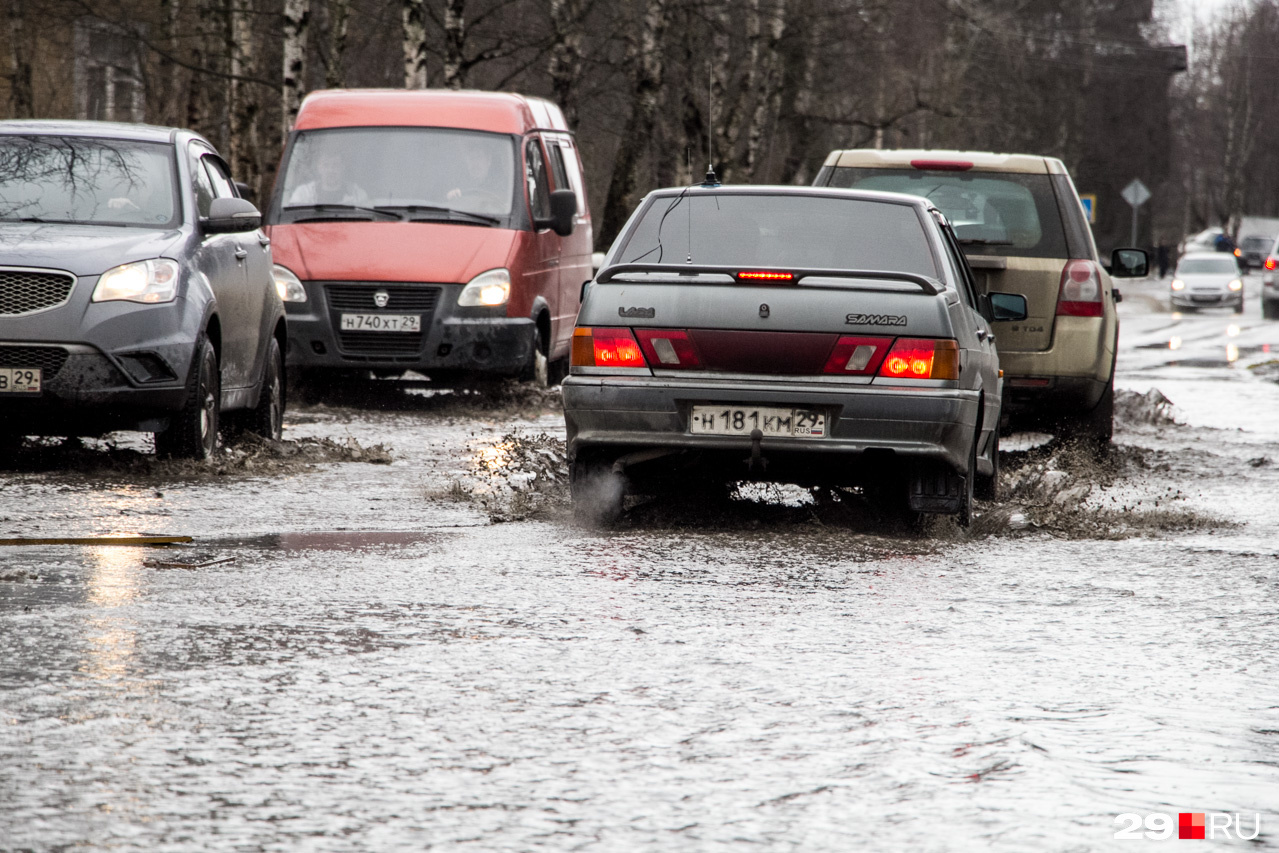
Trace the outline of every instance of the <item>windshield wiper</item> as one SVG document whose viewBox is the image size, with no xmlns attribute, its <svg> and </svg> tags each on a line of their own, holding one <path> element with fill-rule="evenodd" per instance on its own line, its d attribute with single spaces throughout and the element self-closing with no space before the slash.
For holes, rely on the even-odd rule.
<svg viewBox="0 0 1279 853">
<path fill-rule="evenodd" d="M 1 221 L 47 224 L 82 224 L 75 220 L 49 219 L 38 217 L 22 217 L 15 219 L 5 219 Z"/>
<path fill-rule="evenodd" d="M 332 211 L 336 212 L 359 211 L 391 218 L 398 221 L 402 221 L 404 217 L 393 211 L 380 208 L 347 204 L 327 203 L 314 203 L 316 204 L 293 205 L 286 205 L 282 209 L 286 211 L 312 210 L 322 212 Z M 307 220 L 298 219 L 299 222 Z"/>
<path fill-rule="evenodd" d="M 403 205 L 378 205 L 377 210 L 395 211 L 402 210 L 408 212 L 410 221 L 437 221 L 441 217 L 416 217 L 412 214 L 421 213 L 439 213 L 446 214 L 446 218 L 465 217 L 474 222 L 492 225 L 497 225 L 502 222 L 502 218 L 441 206 L 413 204 Z"/>
</svg>

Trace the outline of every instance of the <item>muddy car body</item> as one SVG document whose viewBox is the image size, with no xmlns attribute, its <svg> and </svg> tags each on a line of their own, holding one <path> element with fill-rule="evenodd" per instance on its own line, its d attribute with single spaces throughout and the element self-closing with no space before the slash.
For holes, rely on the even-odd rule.
<svg viewBox="0 0 1279 853">
<path fill-rule="evenodd" d="M 185 130 L 123 124 L 33 121 L 0 123 L 0 260 L 0 440 L 27 435 L 97 435 L 116 429 L 152 431 L 161 453 L 202 458 L 214 453 L 222 412 L 227 424 L 279 437 L 284 395 L 283 350 L 285 339 L 282 303 L 272 280 L 269 241 L 258 229 L 261 217 L 252 204 L 238 196 L 226 165 L 206 140 Z"/>
<path fill-rule="evenodd" d="M 712 187 L 660 190 L 647 196 L 618 238 L 586 293 L 575 331 L 571 370 L 563 391 L 575 511 L 591 520 L 606 520 L 621 508 L 619 494 L 672 488 L 685 491 L 743 479 L 859 487 L 885 511 L 968 514 L 975 484 L 991 492 L 997 476 L 1001 381 L 989 319 L 1024 312 L 1024 298 L 1000 293 L 993 304 L 975 295 L 970 272 L 944 218 L 925 198 L 822 188 Z"/>
</svg>

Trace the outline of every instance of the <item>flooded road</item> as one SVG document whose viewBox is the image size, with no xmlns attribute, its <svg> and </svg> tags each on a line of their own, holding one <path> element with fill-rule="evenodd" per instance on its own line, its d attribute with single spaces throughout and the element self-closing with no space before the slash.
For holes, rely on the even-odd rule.
<svg viewBox="0 0 1279 853">
<path fill-rule="evenodd" d="M 487 400 L 385 390 L 289 411 L 285 446 L 240 448 L 211 469 L 155 463 L 137 438 L 31 450 L 0 482 L 0 538 L 156 534 L 194 537 L 180 548 L 0 546 L 0 850 L 854 850 L 1120 850 L 1158 842 L 1115 840 L 1120 813 L 1232 812 L 1262 822 L 1258 839 L 1201 841 L 1211 849 L 1279 849 L 1279 322 L 1263 322 L 1255 296 L 1244 314 L 1169 315 L 1163 284 L 1124 286 L 1116 450 L 1104 465 L 1026 434 L 1004 442 L 1005 498 L 986 505 L 968 534 L 943 521 L 920 536 L 886 536 L 852 508 L 793 489 L 744 488 L 727 504 L 635 507 L 616 531 L 582 531 L 568 520 L 555 394 Z"/>
</svg>

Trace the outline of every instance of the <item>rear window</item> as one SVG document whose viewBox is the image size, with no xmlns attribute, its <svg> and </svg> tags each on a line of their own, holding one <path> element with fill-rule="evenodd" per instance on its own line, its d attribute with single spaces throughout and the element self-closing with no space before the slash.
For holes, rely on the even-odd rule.
<svg viewBox="0 0 1279 853">
<path fill-rule="evenodd" d="M 1223 253 L 1220 257 L 1190 258 L 1183 259 L 1176 269 L 1179 274 L 1223 274 L 1236 275 L 1239 271 L 1238 265 L 1233 255 Z"/>
<path fill-rule="evenodd" d="M 902 271 L 939 278 L 924 226 L 914 208 L 904 204 L 815 196 L 693 192 L 651 200 L 617 257 L 620 263 L 651 263 Z"/>
<path fill-rule="evenodd" d="M 835 187 L 905 193 L 923 196 L 931 200 L 948 218 L 960 242 L 969 253 L 1023 257 L 1070 258 L 1050 178 L 1047 174 L 930 171 L 913 169 L 890 169 L 855 167 L 836 167 L 832 171 L 829 185 Z"/>
</svg>

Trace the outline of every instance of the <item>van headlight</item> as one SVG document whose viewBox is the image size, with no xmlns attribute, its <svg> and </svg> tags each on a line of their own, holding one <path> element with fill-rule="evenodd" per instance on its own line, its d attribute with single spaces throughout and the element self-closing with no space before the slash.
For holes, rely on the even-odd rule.
<svg viewBox="0 0 1279 853">
<path fill-rule="evenodd" d="M 1239 279 L 1234 279 L 1229 282 L 1227 286 L 1230 291 L 1235 292 L 1241 291 L 1243 287 L 1243 282 Z"/>
<path fill-rule="evenodd" d="M 275 263 L 272 268 L 273 279 L 280 298 L 283 302 L 307 302 L 307 295 L 304 286 L 295 274 L 286 267 Z"/>
<path fill-rule="evenodd" d="M 103 273 L 99 278 L 91 298 L 95 302 L 123 300 L 147 304 L 156 304 L 172 301 L 176 296 L 180 269 L 178 263 L 170 259 L 158 258 L 117 266 Z"/>
<path fill-rule="evenodd" d="M 481 273 L 468 282 L 458 297 L 458 305 L 462 307 L 498 307 L 506 304 L 509 298 L 511 281 L 509 270 L 500 268 Z"/>
</svg>

